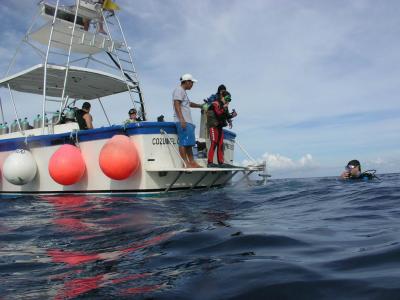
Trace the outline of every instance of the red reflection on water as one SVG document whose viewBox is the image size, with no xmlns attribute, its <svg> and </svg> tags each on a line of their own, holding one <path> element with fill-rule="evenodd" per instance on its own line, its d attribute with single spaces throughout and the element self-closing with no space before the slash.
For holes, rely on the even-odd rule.
<svg viewBox="0 0 400 300">
<path fill-rule="evenodd" d="M 168 232 L 159 235 L 147 240 L 140 244 L 136 244 L 133 246 L 123 250 L 121 251 L 126 253 L 130 252 L 150 246 L 154 245 L 158 243 L 167 239 L 175 234 L 175 232 Z"/>
<path fill-rule="evenodd" d="M 91 208 L 89 207 L 85 207 L 83 206 L 87 203 L 88 197 L 86 196 L 42 196 L 41 198 L 55 205 L 56 208 L 62 208 L 60 209 L 70 208 L 74 208 L 74 211 L 87 211 Z"/>
<path fill-rule="evenodd" d="M 90 229 L 90 225 L 76 218 L 60 218 L 54 220 L 54 223 L 62 227 L 70 229 L 75 231 L 76 230 L 83 231 L 81 230 L 86 230 Z"/>
<path fill-rule="evenodd" d="M 65 299 L 70 299 L 78 296 L 93 290 L 107 286 L 131 281 L 148 277 L 153 274 L 149 273 L 145 273 L 143 274 L 135 274 L 113 279 L 113 275 L 103 274 L 92 277 L 75 279 L 67 281 L 63 286 L 58 292 L 54 299 L 56 300 Z M 153 286 L 146 286 L 142 287 L 139 287 L 126 290 L 126 294 L 133 294 L 143 292 L 148 292 L 156 289 L 152 289 Z M 157 289 L 163 285 L 153 285 L 158 288 Z"/>
<path fill-rule="evenodd" d="M 64 251 L 57 249 L 51 249 L 47 250 L 47 254 L 51 257 L 53 262 L 58 263 L 66 263 L 70 265 L 77 265 L 91 261 L 102 259 L 100 255 L 101 254 L 87 254 L 82 252 L 74 251 Z"/>
<path fill-rule="evenodd" d="M 72 266 L 81 264 L 97 260 L 113 260 L 118 258 L 128 253 L 151 246 L 169 238 L 176 233 L 174 232 L 170 232 L 159 235 L 147 240 L 140 244 L 134 244 L 134 246 L 129 247 L 125 249 L 108 252 L 98 253 L 94 253 L 90 254 L 78 251 L 64 251 L 60 249 L 51 249 L 47 250 L 47 254 L 51 257 L 52 261 L 56 263 L 64 263 L 68 264 Z"/>
<path fill-rule="evenodd" d="M 111 230 L 119 227 L 136 226 L 145 226 L 150 223 L 147 215 L 141 212 L 134 215 L 125 213 L 120 214 L 103 218 L 89 219 L 84 217 L 91 214 L 80 213 L 83 212 L 90 212 L 93 210 L 105 210 L 102 203 L 96 198 L 91 199 L 86 196 L 50 196 L 41 198 L 55 206 L 55 212 L 53 222 L 62 229 L 78 232 L 80 234 L 75 238 L 89 238 L 103 234 L 107 230 Z M 74 251 L 58 249 L 48 249 L 47 254 L 53 263 L 62 263 L 72 267 L 102 261 L 111 261 L 116 260 L 132 252 L 155 245 L 173 236 L 177 232 L 168 232 L 153 237 L 143 241 L 133 243 L 124 248 L 120 248 L 113 251 L 93 253 L 89 253 L 82 251 Z M 93 290 L 106 286 L 124 283 L 148 277 L 152 275 L 152 273 L 136 274 L 118 278 L 116 274 L 104 274 L 86 278 L 75 278 L 80 276 L 81 271 L 72 273 L 68 272 L 64 276 L 60 276 L 59 280 L 66 280 L 64 284 L 57 294 L 55 299 L 69 299 L 74 298 Z M 148 292 L 159 289 L 162 285 L 149 285 L 127 289 L 124 293 L 133 295 Z"/>
<path fill-rule="evenodd" d="M 65 283 L 63 288 L 59 291 L 54 299 L 59 300 L 64 299 L 68 299 L 73 298 L 90 291 L 96 289 L 100 287 L 104 278 L 104 275 L 99 275 L 97 276 L 88 278 L 76 279 L 70 280 Z"/>
<path fill-rule="evenodd" d="M 43 196 L 40 198 L 52 204 L 56 210 L 56 212 L 53 221 L 60 229 L 74 232 L 78 232 L 80 234 L 87 232 L 89 237 L 94 237 L 98 235 L 92 233 L 92 230 L 102 231 L 99 225 L 85 221 L 83 212 L 90 212 L 95 209 L 99 210 L 98 209 L 96 200 L 97 198 L 89 196 L 78 196 L 73 195 L 69 196 Z M 77 217 L 69 215 L 72 213 L 77 215 Z M 102 206 L 101 210 L 105 210 Z"/>
</svg>

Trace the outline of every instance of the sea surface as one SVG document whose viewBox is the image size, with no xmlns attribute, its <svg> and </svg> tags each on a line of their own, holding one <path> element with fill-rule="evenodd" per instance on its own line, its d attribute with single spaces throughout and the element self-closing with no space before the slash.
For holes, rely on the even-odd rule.
<svg viewBox="0 0 400 300">
<path fill-rule="evenodd" d="M 47 196 L 8 198 L 0 198 L 0 299 L 400 299 L 400 174 L 380 175 L 380 180 L 353 182 L 345 182 L 332 178 L 270 180 L 265 186 L 244 186 L 189 193 L 179 193 L 151 198 L 119 196 Z"/>
</svg>

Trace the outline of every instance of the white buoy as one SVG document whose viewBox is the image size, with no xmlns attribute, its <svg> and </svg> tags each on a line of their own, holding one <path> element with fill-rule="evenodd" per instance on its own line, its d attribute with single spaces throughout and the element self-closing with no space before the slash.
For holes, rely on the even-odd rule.
<svg viewBox="0 0 400 300">
<path fill-rule="evenodd" d="M 3 165 L 3 174 L 7 181 L 15 185 L 24 185 L 32 181 L 36 175 L 37 171 L 37 165 L 35 160 L 31 153 L 27 150 L 22 149 L 18 149 L 8 156 L 5 161 Z"/>
</svg>

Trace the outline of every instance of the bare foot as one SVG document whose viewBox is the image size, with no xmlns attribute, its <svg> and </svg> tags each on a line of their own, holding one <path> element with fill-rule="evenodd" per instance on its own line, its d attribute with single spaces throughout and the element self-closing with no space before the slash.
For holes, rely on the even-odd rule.
<svg viewBox="0 0 400 300">
<path fill-rule="evenodd" d="M 188 165 L 190 168 L 202 168 L 202 166 L 201 166 L 197 163 L 193 161 L 194 162 L 189 162 Z"/>
</svg>

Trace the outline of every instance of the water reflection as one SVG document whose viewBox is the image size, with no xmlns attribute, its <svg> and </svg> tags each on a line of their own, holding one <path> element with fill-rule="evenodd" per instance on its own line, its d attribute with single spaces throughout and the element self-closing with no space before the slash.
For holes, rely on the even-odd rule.
<svg viewBox="0 0 400 300">
<path fill-rule="evenodd" d="M 118 197 L 104 198 L 89 196 L 71 196 L 65 197 L 52 196 L 40 198 L 54 207 L 52 222 L 58 230 L 69 234 L 70 240 L 68 247 L 60 248 L 49 247 L 46 252 L 52 263 L 60 265 L 67 269 L 72 268 L 73 272 L 64 272 L 64 276 L 57 275 L 56 279 L 58 283 L 58 292 L 54 299 L 69 299 L 105 287 L 122 284 L 127 287 L 122 289 L 120 293 L 124 295 L 134 294 L 152 291 L 162 287 L 165 283 L 159 283 L 152 285 L 142 285 L 135 283 L 134 287 L 128 286 L 135 281 L 149 277 L 151 273 L 130 274 L 125 276 L 120 276 L 127 270 L 123 267 L 130 259 L 138 255 L 146 257 L 146 255 L 152 256 L 156 254 L 149 249 L 167 240 L 177 233 L 173 230 L 169 231 L 160 231 L 157 224 L 152 221 L 159 219 L 152 216 L 151 211 L 143 208 L 140 205 L 131 211 L 126 205 L 128 199 L 131 206 L 135 199 Z M 97 274 L 93 276 L 87 276 L 87 269 L 95 269 Z M 86 252 L 80 249 L 93 249 Z M 72 249 L 75 245 L 77 249 Z M 85 243 L 83 248 L 82 241 Z"/>
<path fill-rule="evenodd" d="M 69 299 L 81 296 L 94 297 L 101 294 L 103 298 L 122 297 L 131 297 L 170 288 L 173 280 L 196 271 L 199 265 L 206 267 L 210 265 L 208 259 L 185 258 L 171 259 L 169 255 L 174 252 L 179 253 L 180 249 L 175 247 L 182 241 L 190 249 L 197 246 L 190 240 L 188 245 L 184 240 L 186 236 L 179 238 L 181 232 L 191 233 L 222 227 L 229 227 L 229 220 L 233 214 L 226 207 L 232 207 L 232 200 L 228 198 L 214 203 L 200 202 L 202 195 L 198 193 L 198 198 L 174 198 L 144 199 L 117 196 L 107 197 L 81 195 L 43 196 L 32 198 L 22 198 L 11 203 L 12 209 L 21 209 L 25 214 L 18 213 L 13 216 L 13 222 L 0 227 L 0 235 L 8 234 L 17 235 L 21 241 L 11 244 L 6 253 L 9 258 L 17 258 L 27 266 L 22 272 L 12 277 L 10 284 L 20 297 L 36 294 L 35 298 L 42 298 Z M 29 285 L 20 286 L 24 277 L 34 277 L 42 283 L 34 287 Z M 20 226 L 24 226 L 22 236 L 17 231 L 22 231 Z M 221 209 L 220 204 L 225 204 L 225 209 Z M 10 263 L 11 268 L 15 268 L 15 263 Z"/>
</svg>

